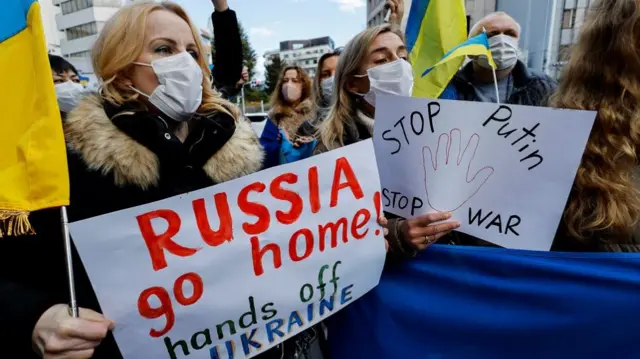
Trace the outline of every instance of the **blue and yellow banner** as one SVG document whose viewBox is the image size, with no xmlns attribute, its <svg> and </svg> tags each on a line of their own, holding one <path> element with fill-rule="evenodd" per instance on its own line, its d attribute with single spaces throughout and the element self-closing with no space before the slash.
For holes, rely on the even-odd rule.
<svg viewBox="0 0 640 359">
<path fill-rule="evenodd" d="M 368 358 L 373 359 L 420 358 L 429 359 L 551 359 L 586 358 L 626 359 L 639 358 L 638 344 L 640 340 L 640 254 L 532 252 L 491 248 L 443 246 L 436 245 L 397 268 L 387 268 L 378 287 L 329 320 L 329 336 L 333 359 Z"/>
<path fill-rule="evenodd" d="M 481 55 L 487 52 L 476 46 L 461 46 L 467 39 L 467 28 L 465 6 L 464 0 L 413 0 L 410 10 L 405 31 L 408 48 L 414 70 L 414 84 L 413 97 L 438 98 L 460 68 L 464 60 L 464 56 L 459 55 L 460 51 L 448 54 L 460 46 L 459 50 L 465 49 L 464 55 Z M 441 62 L 446 56 L 447 61 Z"/>
<path fill-rule="evenodd" d="M 0 16 L 0 100 L 3 104 L 0 122 L 0 235 L 17 235 L 30 232 L 28 217 L 29 212 L 40 209 L 67 205 L 69 201 L 69 185 L 64 136 L 49 63 L 39 3 L 32 0 L 2 0 Z"/>
</svg>

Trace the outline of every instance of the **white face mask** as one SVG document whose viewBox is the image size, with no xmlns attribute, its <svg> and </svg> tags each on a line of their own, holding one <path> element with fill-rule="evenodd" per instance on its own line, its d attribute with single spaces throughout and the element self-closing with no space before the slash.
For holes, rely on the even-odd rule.
<svg viewBox="0 0 640 359">
<path fill-rule="evenodd" d="M 159 86 L 149 95 L 143 93 L 139 90 L 131 86 L 132 89 L 140 94 L 149 98 L 149 102 L 154 105 L 157 109 L 176 121 L 184 121 L 189 120 L 201 105 L 202 97 L 202 82 L 203 76 L 201 68 L 189 53 L 185 52 L 179 54 L 153 61 L 149 64 L 134 62 L 134 64 L 152 67 L 159 81 Z"/>
<path fill-rule="evenodd" d="M 414 82 L 413 71 L 410 63 L 401 59 L 382 65 L 374 67 L 368 70 L 366 75 L 354 75 L 354 77 L 369 77 L 370 87 L 368 94 L 361 95 L 368 103 L 375 107 L 377 93 L 404 96 L 411 96 Z"/>
<path fill-rule="evenodd" d="M 84 92 L 84 85 L 70 81 L 67 81 L 62 83 L 56 84 L 54 86 L 60 111 L 67 113 L 74 109 L 77 105 L 82 97 L 82 95 Z"/>
<path fill-rule="evenodd" d="M 489 38 L 490 49 L 493 58 L 498 70 L 504 70 L 515 66 L 518 60 L 518 41 L 516 38 L 503 34 L 499 34 Z M 486 68 L 491 69 L 486 56 L 479 56 L 474 61 L 480 66 Z"/>
</svg>

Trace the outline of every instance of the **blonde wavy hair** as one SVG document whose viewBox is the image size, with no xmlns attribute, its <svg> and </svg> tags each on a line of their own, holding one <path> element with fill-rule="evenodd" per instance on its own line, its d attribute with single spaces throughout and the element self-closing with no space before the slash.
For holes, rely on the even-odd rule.
<svg viewBox="0 0 640 359">
<path fill-rule="evenodd" d="M 589 243 L 596 238 L 606 244 L 629 244 L 640 217 L 640 194 L 634 183 L 634 173 L 637 167 L 640 141 L 640 82 L 638 76 L 640 72 L 640 11 L 637 0 L 600 0 L 593 4 L 563 74 L 559 88 L 552 98 L 552 107 L 599 111 L 583 156 L 564 215 L 564 221 L 569 235 L 582 242 Z"/>
<path fill-rule="evenodd" d="M 102 86 L 101 93 L 103 98 L 115 105 L 121 105 L 128 102 L 138 102 L 140 95 L 134 91 L 125 83 L 125 79 L 131 70 L 132 63 L 137 59 L 144 49 L 143 42 L 145 38 L 146 24 L 149 15 L 156 11 L 170 11 L 185 21 L 189 26 L 193 35 L 198 52 L 197 62 L 201 67 L 203 74 L 202 85 L 203 89 L 202 100 L 198 113 L 205 114 L 217 111 L 227 113 L 236 119 L 240 118 L 239 110 L 231 103 L 223 99 L 212 89 L 211 75 L 203 46 L 199 40 L 199 34 L 184 9 L 175 3 L 167 2 L 159 3 L 145 2 L 131 4 L 120 9 L 105 25 L 92 49 L 92 61 L 94 70 L 98 78 L 102 79 Z"/>
<path fill-rule="evenodd" d="M 343 140 L 345 124 L 353 120 L 357 114 L 357 102 L 360 98 L 351 93 L 346 89 L 348 81 L 351 77 L 359 72 L 362 63 L 368 54 L 369 48 L 379 35 L 390 32 L 396 34 L 403 42 L 405 41 L 403 32 L 395 25 L 389 24 L 385 24 L 364 30 L 349 41 L 341 54 L 336 67 L 336 71 L 334 77 L 334 91 L 327 117 L 320 125 L 318 130 L 319 144 L 318 151 L 329 151 L 344 146 Z"/>
</svg>

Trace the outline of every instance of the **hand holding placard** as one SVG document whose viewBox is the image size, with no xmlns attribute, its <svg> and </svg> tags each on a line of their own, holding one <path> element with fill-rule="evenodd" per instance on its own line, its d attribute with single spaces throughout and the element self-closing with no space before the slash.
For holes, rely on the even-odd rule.
<svg viewBox="0 0 640 359">
<path fill-rule="evenodd" d="M 471 166 L 480 141 L 478 134 L 473 134 L 464 148 L 462 146 L 461 133 L 459 129 L 453 128 L 449 134 L 444 133 L 439 136 L 437 146 L 434 152 L 428 145 L 423 148 L 423 161 L 425 177 L 425 188 L 429 205 L 433 209 L 440 212 L 452 212 L 458 209 L 477 193 L 494 172 L 493 167 L 487 166 L 471 175 Z M 438 176 L 446 178 L 450 181 L 447 186 L 438 186 L 438 190 L 434 190 L 434 179 Z"/>
<path fill-rule="evenodd" d="M 374 138 L 385 210 L 402 217 L 411 218 L 435 211 L 453 212 L 453 218 L 462 222 L 459 231 L 504 247 L 533 250 L 549 250 L 553 241 L 596 113 L 543 108 L 461 101 L 435 100 L 382 95 L 377 98 Z"/>
<path fill-rule="evenodd" d="M 375 221 L 382 216 L 377 167 L 373 161 L 373 145 L 369 140 L 293 164 L 270 169 L 223 184 L 72 224 L 72 232 L 104 311 L 119 324 L 114 333 L 123 358 L 251 358 L 311 327 L 363 295 L 378 283 L 384 262 L 383 220 Z M 113 256 L 117 256 L 118 266 L 113 266 Z"/>
</svg>

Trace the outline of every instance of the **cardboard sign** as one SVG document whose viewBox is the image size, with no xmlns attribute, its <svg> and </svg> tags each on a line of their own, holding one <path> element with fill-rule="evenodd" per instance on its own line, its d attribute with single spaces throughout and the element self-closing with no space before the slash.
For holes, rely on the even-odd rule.
<svg viewBox="0 0 640 359">
<path fill-rule="evenodd" d="M 383 205 L 389 212 L 408 218 L 435 211 L 450 212 L 462 225 L 460 231 L 507 248 L 538 250 L 549 250 L 558 226 L 595 118 L 595 112 L 578 111 L 472 102 L 421 99 L 380 95 L 377 100 L 374 141 L 381 178 Z"/>
<path fill-rule="evenodd" d="M 318 323 L 363 295 L 378 284 L 384 263 L 385 249 L 382 230 L 376 220 L 381 214 L 379 178 L 371 140 L 293 164 L 277 167 L 216 186 L 157 202 L 78 222 L 71 224 L 71 233 L 105 314 L 116 322 L 115 337 L 125 359 L 150 358 L 242 358 L 255 356 Z"/>
</svg>

